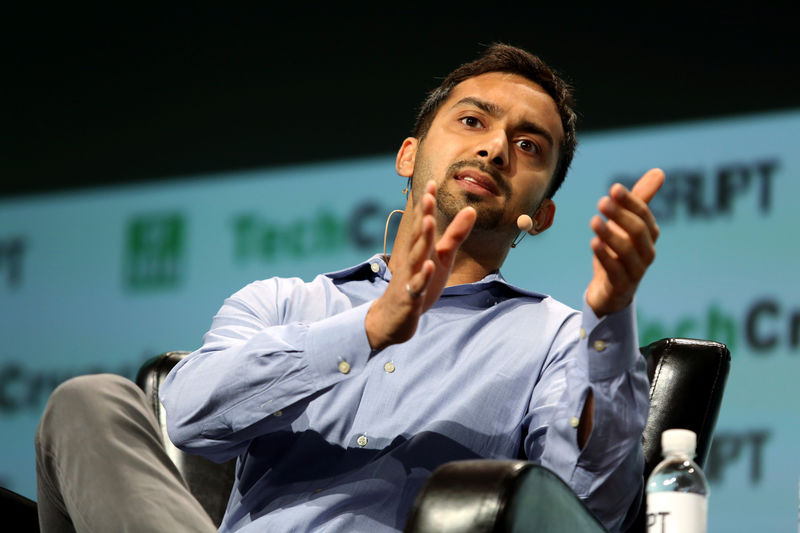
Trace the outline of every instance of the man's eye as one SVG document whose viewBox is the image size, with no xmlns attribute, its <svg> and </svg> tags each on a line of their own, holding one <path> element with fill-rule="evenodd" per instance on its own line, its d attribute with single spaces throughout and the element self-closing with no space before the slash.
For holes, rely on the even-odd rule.
<svg viewBox="0 0 800 533">
<path fill-rule="evenodd" d="M 482 123 L 475 117 L 471 116 L 467 116 L 460 119 L 461 123 L 471 128 L 475 128 L 482 127 Z"/>
<path fill-rule="evenodd" d="M 516 142 L 517 146 L 518 146 L 524 151 L 535 154 L 539 152 L 538 146 L 530 140 L 523 139 Z"/>
</svg>

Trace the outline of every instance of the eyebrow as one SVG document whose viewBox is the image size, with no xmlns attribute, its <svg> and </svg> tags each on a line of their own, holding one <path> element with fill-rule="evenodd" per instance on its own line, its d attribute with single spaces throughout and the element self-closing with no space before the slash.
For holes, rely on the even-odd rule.
<svg viewBox="0 0 800 533">
<path fill-rule="evenodd" d="M 454 104 L 451 109 L 461 105 L 473 106 L 485 112 L 491 116 L 496 118 L 502 115 L 504 111 L 502 107 L 492 102 L 486 101 L 476 97 L 469 96 L 461 99 Z M 551 146 L 555 145 L 553 138 L 547 130 L 538 124 L 528 121 L 524 121 L 519 125 L 517 129 L 528 133 L 541 135 L 548 141 Z"/>
</svg>

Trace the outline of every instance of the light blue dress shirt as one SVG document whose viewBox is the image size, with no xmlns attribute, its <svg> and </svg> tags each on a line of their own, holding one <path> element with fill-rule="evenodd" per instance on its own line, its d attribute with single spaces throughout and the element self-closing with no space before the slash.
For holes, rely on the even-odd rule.
<svg viewBox="0 0 800 533">
<path fill-rule="evenodd" d="M 413 339 L 376 352 L 370 349 L 363 322 L 371 302 L 383 294 L 391 275 L 382 257 L 376 256 L 364 264 L 306 281 L 276 278 L 252 283 L 225 301 L 204 338 L 203 346 L 176 366 L 160 389 L 171 440 L 180 448 L 221 462 L 238 456 L 234 486 L 220 532 L 303 532 L 308 531 L 377 532 L 402 530 L 410 507 L 429 474 L 444 462 L 463 459 L 528 457 L 559 474 L 611 530 L 616 530 L 640 495 L 643 482 L 641 435 L 648 410 L 648 382 L 643 358 L 639 355 L 633 306 L 599 320 L 587 305 L 582 314 L 549 297 L 515 288 L 495 272 L 477 283 L 447 287 L 432 308 L 422 316 Z M 590 389 L 594 398 L 594 426 L 588 442 L 582 450 L 577 445 L 577 421 Z"/>
</svg>

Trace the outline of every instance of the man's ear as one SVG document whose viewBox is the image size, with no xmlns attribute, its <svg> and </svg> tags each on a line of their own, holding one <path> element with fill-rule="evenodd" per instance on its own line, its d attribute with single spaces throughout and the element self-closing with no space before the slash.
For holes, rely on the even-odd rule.
<svg viewBox="0 0 800 533">
<path fill-rule="evenodd" d="M 532 229 L 528 233 L 532 235 L 535 235 L 543 232 L 551 226 L 553 222 L 556 208 L 555 203 L 550 198 L 545 198 L 534 215 L 533 220 L 534 224 Z"/>
<path fill-rule="evenodd" d="M 411 177 L 414 171 L 416 155 L 419 144 L 418 139 L 412 137 L 408 137 L 403 142 L 398 152 L 396 159 L 396 170 L 397 174 L 403 177 Z"/>
</svg>

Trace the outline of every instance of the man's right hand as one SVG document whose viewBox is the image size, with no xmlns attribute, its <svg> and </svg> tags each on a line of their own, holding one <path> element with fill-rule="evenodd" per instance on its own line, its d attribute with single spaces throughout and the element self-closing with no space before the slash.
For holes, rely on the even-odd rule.
<svg viewBox="0 0 800 533">
<path fill-rule="evenodd" d="M 393 257 L 401 260 L 392 262 L 392 278 L 384 294 L 373 303 L 367 313 L 365 321 L 366 333 L 372 349 L 380 349 L 409 340 L 415 333 L 420 316 L 436 302 L 447 283 L 458 250 L 471 231 L 477 215 L 473 207 L 465 207 L 454 217 L 439 240 L 435 242 L 435 221 L 433 217 L 436 187 L 433 181 L 426 183 L 424 195 L 414 208 L 413 219 L 413 233 L 403 249 L 393 251 Z"/>
</svg>

